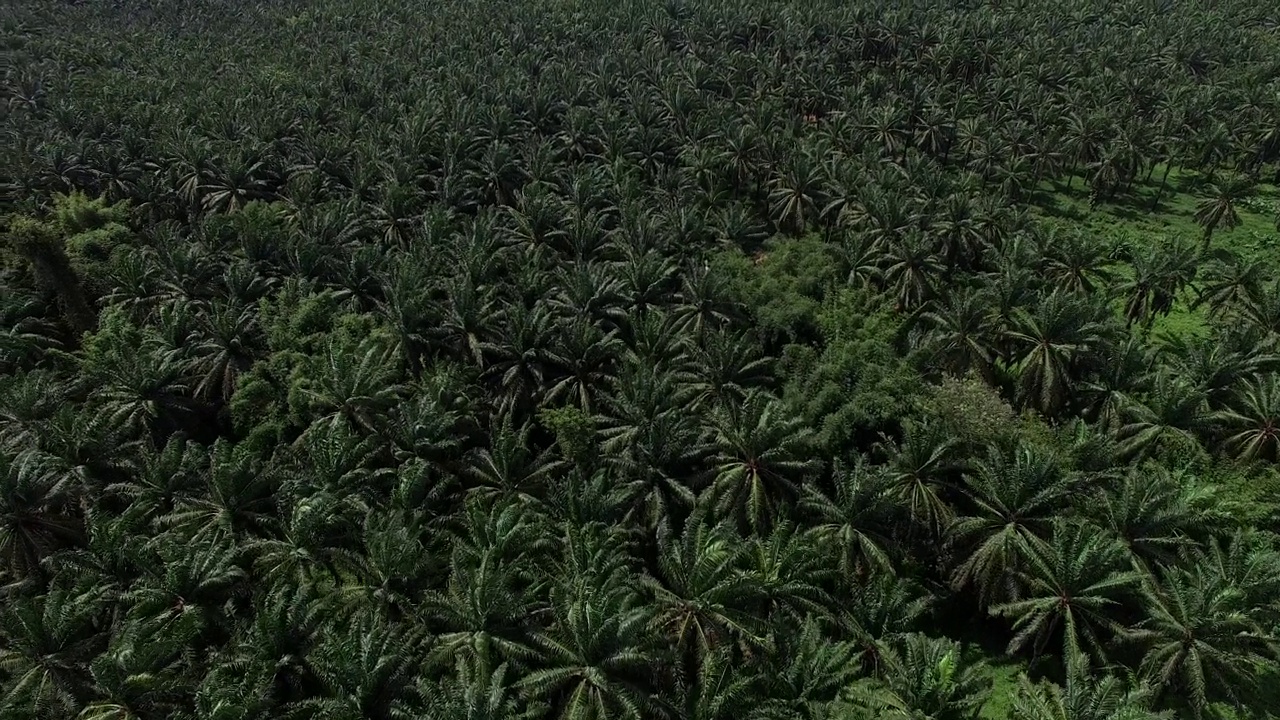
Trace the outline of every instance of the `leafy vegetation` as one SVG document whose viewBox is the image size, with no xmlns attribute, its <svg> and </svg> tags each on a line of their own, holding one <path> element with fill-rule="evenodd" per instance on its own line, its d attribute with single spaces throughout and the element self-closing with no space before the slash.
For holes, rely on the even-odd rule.
<svg viewBox="0 0 1280 720">
<path fill-rule="evenodd" d="M 875 4 L 757 0 L 581 3 L 229 2 L 16 2 L 4 16 L 3 140 L 0 151 L 0 717 L 50 720 L 429 718 L 606 720 L 1266 718 L 1276 716 L 1280 611 L 1280 282 L 1274 251 L 1280 247 L 1280 28 L 1266 3 L 1067 2 Z"/>
</svg>

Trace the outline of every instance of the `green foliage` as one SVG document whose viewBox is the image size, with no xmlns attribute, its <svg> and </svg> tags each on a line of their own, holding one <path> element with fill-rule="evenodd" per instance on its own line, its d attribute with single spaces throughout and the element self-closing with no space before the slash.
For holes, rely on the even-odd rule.
<svg viewBox="0 0 1280 720">
<path fill-rule="evenodd" d="M 593 419 L 576 407 L 544 408 L 539 414 L 539 421 L 555 435 L 557 444 L 563 456 L 580 464 L 590 463 L 596 455 L 596 427 Z"/>
<path fill-rule="evenodd" d="M 817 429 L 820 446 L 839 456 L 858 441 L 864 442 L 882 431 L 893 432 L 904 417 L 910 416 L 924 388 L 922 379 L 894 349 L 902 323 L 879 298 L 861 291 L 845 290 L 836 294 L 823 305 L 817 316 L 822 341 L 819 346 L 791 345 L 785 348 L 781 361 L 785 399 L 799 407 L 808 423 Z"/>
<path fill-rule="evenodd" d="M 722 253 L 714 257 L 712 272 L 726 274 L 730 279 L 730 286 L 740 302 L 751 309 L 759 336 L 770 343 L 813 339 L 817 333 L 823 301 L 831 285 L 842 276 L 840 257 L 831 246 L 813 235 L 799 238 L 775 238 L 770 240 L 753 256 L 730 252 Z"/>
<path fill-rule="evenodd" d="M 46 720 L 466 719 L 471 720 L 740 720 L 1274 717 L 1280 586 L 1276 462 L 1280 460 L 1280 283 L 1274 250 L 1280 143 L 1273 8 L 1254 2 L 843 3 L 838 0 L 574 3 L 375 0 L 67 3 L 30 0 L 5 6 L 0 256 L 0 716 Z"/>
</svg>

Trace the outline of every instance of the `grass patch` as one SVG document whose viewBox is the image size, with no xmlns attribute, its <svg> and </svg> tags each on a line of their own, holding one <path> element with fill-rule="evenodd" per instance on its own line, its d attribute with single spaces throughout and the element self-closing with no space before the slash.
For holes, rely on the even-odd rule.
<svg viewBox="0 0 1280 720">
<path fill-rule="evenodd" d="M 1165 189 L 1160 193 L 1160 179 L 1164 167 L 1158 166 L 1150 179 L 1140 178 L 1132 187 L 1109 202 L 1100 202 L 1091 209 L 1089 189 L 1083 178 L 1074 176 L 1070 181 L 1043 181 L 1031 201 L 1032 215 L 1071 229 L 1082 230 L 1110 245 L 1126 244 L 1140 248 L 1144 242 L 1166 237 L 1201 242 L 1202 230 L 1195 218 L 1196 206 L 1204 194 L 1208 181 L 1195 171 L 1171 170 Z M 1248 260 L 1271 263 L 1280 255 L 1280 238 L 1273 209 L 1280 200 L 1280 188 L 1263 182 L 1255 188 L 1254 196 L 1264 202 L 1241 203 L 1236 209 L 1242 223 L 1229 230 L 1220 227 L 1212 236 L 1211 247 L 1229 250 Z M 1194 292 L 1189 290 L 1169 315 L 1155 318 L 1149 331 L 1174 335 L 1209 335 L 1210 323 L 1204 312 L 1189 306 Z"/>
<path fill-rule="evenodd" d="M 1100 202 L 1092 209 L 1089 205 L 1090 191 L 1082 178 L 1074 177 L 1070 182 L 1043 181 L 1032 199 L 1031 210 L 1034 215 L 1066 222 L 1067 226 L 1086 229 L 1108 239 L 1122 240 L 1127 233 L 1136 238 L 1166 236 L 1199 241 L 1203 231 L 1195 219 L 1196 205 L 1202 199 L 1207 181 L 1196 171 L 1172 170 L 1158 205 L 1153 209 L 1163 167 L 1158 167 L 1150 180 L 1140 179 L 1127 191 L 1108 202 Z M 1274 250 L 1280 250 L 1280 238 L 1274 214 L 1260 211 L 1251 203 L 1236 207 L 1242 224 L 1230 230 L 1219 228 L 1213 235 L 1211 246 L 1225 248 L 1249 257 L 1274 257 Z M 1255 188 L 1254 197 L 1280 201 L 1280 192 L 1275 185 L 1262 183 Z"/>
<path fill-rule="evenodd" d="M 992 682 L 990 694 L 980 711 L 980 717 L 989 720 L 1004 720 L 1011 717 L 1014 698 L 1019 685 L 1018 678 L 1024 673 L 1024 667 L 1021 663 L 1003 656 L 989 658 L 983 672 Z"/>
</svg>

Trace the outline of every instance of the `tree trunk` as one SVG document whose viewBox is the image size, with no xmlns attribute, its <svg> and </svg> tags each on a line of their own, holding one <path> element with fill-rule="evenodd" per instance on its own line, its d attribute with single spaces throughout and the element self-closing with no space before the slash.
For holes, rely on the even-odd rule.
<svg viewBox="0 0 1280 720">
<path fill-rule="evenodd" d="M 1151 211 L 1155 212 L 1157 209 L 1163 193 L 1167 185 L 1167 179 L 1171 171 L 1172 163 L 1167 163 L 1162 176 L 1161 182 L 1154 200 L 1151 206 Z"/>
</svg>

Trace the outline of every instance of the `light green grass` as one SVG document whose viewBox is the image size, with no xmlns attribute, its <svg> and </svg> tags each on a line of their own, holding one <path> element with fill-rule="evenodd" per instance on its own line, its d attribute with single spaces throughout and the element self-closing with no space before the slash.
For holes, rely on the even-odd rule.
<svg viewBox="0 0 1280 720">
<path fill-rule="evenodd" d="M 1197 203 L 1207 195 L 1206 180 L 1195 171 L 1175 171 L 1170 173 L 1168 184 L 1155 211 L 1151 210 L 1163 168 L 1158 167 L 1151 181 L 1138 180 L 1127 193 L 1121 193 L 1112 202 L 1101 202 L 1094 208 L 1089 208 L 1089 191 L 1083 179 L 1074 178 L 1069 189 L 1065 183 L 1043 182 L 1033 199 L 1032 212 L 1038 216 L 1069 221 L 1069 225 L 1093 231 L 1108 240 L 1123 238 L 1127 233 L 1136 238 L 1165 236 L 1199 241 L 1203 232 L 1195 217 Z M 1273 261 L 1279 257 L 1275 251 L 1280 249 L 1280 234 L 1276 229 L 1274 215 L 1259 212 L 1247 207 L 1238 207 L 1241 225 L 1229 230 L 1220 227 L 1213 235 L 1212 247 L 1222 247 L 1250 256 L 1265 255 Z M 1273 185 L 1264 183 L 1255 188 L 1254 196 L 1280 201 L 1280 191 Z"/>
<path fill-rule="evenodd" d="M 992 682 L 990 694 L 980 712 L 980 717 L 989 720 L 1007 720 L 1011 715 L 1013 703 L 1019 684 L 1018 679 L 1025 670 L 1024 665 L 1006 657 L 991 657 L 983 671 Z"/>
<path fill-rule="evenodd" d="M 1032 214 L 1069 228 L 1082 229 L 1107 244 L 1126 243 L 1139 249 L 1145 239 L 1155 242 L 1165 237 L 1197 242 L 1202 238 L 1202 230 L 1195 218 L 1197 204 L 1207 192 L 1207 180 L 1194 171 L 1172 171 L 1156 210 L 1151 210 L 1164 168 L 1158 166 L 1150 181 L 1139 179 L 1127 193 L 1120 194 L 1111 202 L 1100 202 L 1092 209 L 1089 205 L 1089 191 L 1083 178 L 1074 178 L 1069 188 L 1065 182 L 1043 182 L 1038 189 L 1031 206 Z M 1242 206 L 1237 209 L 1242 224 L 1229 230 L 1220 227 L 1212 236 L 1211 247 L 1228 249 L 1245 257 L 1280 268 L 1280 234 L 1276 228 L 1274 215 Z M 1188 290 L 1170 314 L 1155 319 L 1150 332 L 1174 335 L 1208 335 L 1210 323 L 1202 311 L 1192 309 L 1193 290 Z M 1265 183 L 1257 186 L 1254 196 L 1280 203 L 1280 188 Z"/>
</svg>

